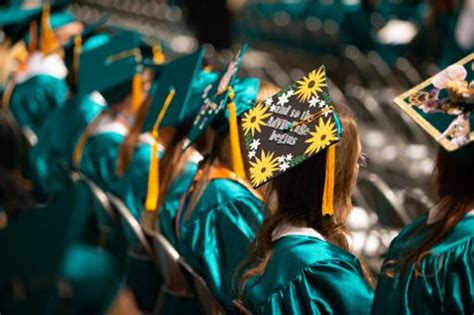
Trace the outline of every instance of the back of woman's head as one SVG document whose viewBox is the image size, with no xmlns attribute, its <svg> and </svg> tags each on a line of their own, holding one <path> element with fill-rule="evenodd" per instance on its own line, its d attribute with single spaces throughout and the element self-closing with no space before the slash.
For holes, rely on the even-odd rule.
<svg viewBox="0 0 474 315">
<path fill-rule="evenodd" d="M 432 247 L 443 240 L 446 236 L 464 217 L 466 213 L 474 208 L 474 186 L 473 184 L 474 162 L 468 158 L 474 154 L 474 144 L 470 144 L 454 153 L 450 153 L 441 147 L 439 148 L 434 175 L 434 181 L 437 186 L 439 201 L 436 207 L 439 213 L 443 215 L 440 219 L 431 224 L 423 225 L 413 233 L 417 233 L 422 231 L 426 232 L 426 237 L 404 257 L 401 262 L 401 272 L 405 273 L 411 264 L 415 265 L 414 271 L 416 276 L 420 276 L 422 273 L 420 266 L 421 261 L 430 254 Z M 384 272 L 391 277 L 391 270 L 388 269 Z M 389 266 L 393 262 L 389 261 L 385 266 Z"/>
<path fill-rule="evenodd" d="M 23 176 L 23 164 L 27 157 L 27 153 L 29 146 L 28 142 L 22 131 L 22 130 L 8 110 L 0 110 L 0 175 L 0 207 L 4 207 L 6 211 L 22 208 L 31 204 L 30 194 L 32 190 L 31 183 Z"/>
<path fill-rule="evenodd" d="M 357 164 L 360 147 L 358 127 L 349 109 L 343 105 L 335 105 L 343 130 L 341 139 L 336 146 L 336 168 L 334 192 L 334 206 L 335 212 L 333 216 L 322 216 L 322 205 L 325 181 L 326 161 L 325 150 L 317 154 L 279 176 L 271 182 L 267 194 L 267 205 L 271 206 L 271 215 L 266 219 L 257 236 L 252 247 L 252 252 L 242 266 L 246 269 L 241 280 L 241 288 L 250 277 L 259 275 L 264 272 L 272 253 L 272 235 L 274 231 L 280 224 L 285 223 L 302 227 L 310 227 L 316 229 L 331 243 L 344 249 L 348 250 L 347 234 L 345 223 L 346 219 L 352 208 L 351 197 L 358 173 Z M 270 199 L 275 203 L 271 204 Z"/>
<path fill-rule="evenodd" d="M 339 228 L 343 229 L 346 218 L 352 208 L 351 199 L 352 192 L 357 176 L 357 162 L 359 154 L 359 137 L 357 125 L 350 111 L 344 105 L 337 105 L 336 109 L 339 115 L 343 130 L 341 140 L 336 146 L 336 168 L 334 194 L 334 204 L 335 214 L 331 216 L 322 216 L 322 205 L 325 181 L 326 163 L 326 156 L 325 151 L 319 153 L 278 177 L 274 179 L 270 186 L 270 192 L 276 196 L 277 203 L 275 212 L 283 220 L 293 224 L 314 227 L 330 240 L 334 237 L 333 242 L 346 249 L 347 243 L 344 236 L 335 232 Z"/>
</svg>

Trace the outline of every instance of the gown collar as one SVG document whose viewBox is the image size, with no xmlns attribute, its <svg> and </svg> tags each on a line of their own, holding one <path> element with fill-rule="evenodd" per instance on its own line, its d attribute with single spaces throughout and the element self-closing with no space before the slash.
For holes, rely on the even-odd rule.
<svg viewBox="0 0 474 315">
<path fill-rule="evenodd" d="M 305 236 L 314 237 L 319 239 L 323 241 L 327 241 L 326 240 L 318 231 L 313 228 L 303 227 L 299 227 L 292 225 L 288 223 L 282 223 L 273 231 L 272 236 L 272 242 L 274 242 L 284 237 L 289 236 L 297 235 L 300 236 Z"/>
<path fill-rule="evenodd" d="M 98 135 L 111 132 L 112 133 L 116 133 L 125 136 L 129 133 L 129 128 L 123 124 L 123 123 L 116 119 L 108 115 L 107 114 L 100 122 L 96 129 L 94 130 L 93 135 Z"/>
</svg>

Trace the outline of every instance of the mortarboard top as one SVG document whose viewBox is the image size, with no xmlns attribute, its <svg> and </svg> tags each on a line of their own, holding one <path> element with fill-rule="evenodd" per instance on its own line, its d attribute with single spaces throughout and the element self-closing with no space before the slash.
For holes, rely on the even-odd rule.
<svg viewBox="0 0 474 315">
<path fill-rule="evenodd" d="M 273 96 L 256 105 L 243 115 L 241 122 L 241 126 L 243 130 L 251 181 L 254 188 L 262 185 L 332 145 L 340 140 L 341 130 L 339 119 L 334 110 L 333 103 L 328 90 L 325 68 L 323 66 L 318 69 L 312 71 L 304 77 L 285 88 Z"/>
<path fill-rule="evenodd" d="M 84 30 L 80 35 L 80 43 L 75 42 L 77 37 L 72 38 L 63 46 L 64 54 L 64 58 L 65 64 L 68 69 L 70 74 L 72 74 L 74 65 L 74 56 L 76 45 L 80 45 L 82 51 L 89 50 L 99 46 L 109 40 L 111 37 L 105 30 L 102 32 L 98 32 L 98 29 L 102 27 L 107 21 L 110 15 L 106 14 L 97 19 L 94 23 L 85 26 Z"/>
<path fill-rule="evenodd" d="M 149 131 L 153 128 L 155 121 L 164 105 L 170 91 L 174 88 L 175 94 L 160 125 L 161 126 L 178 126 L 182 124 L 187 112 L 189 111 L 189 102 L 191 98 L 194 81 L 198 78 L 204 54 L 204 48 L 194 53 L 177 59 L 161 66 L 160 69 L 160 74 L 153 84 L 152 98 L 152 102 L 143 127 L 143 131 Z"/>
<path fill-rule="evenodd" d="M 395 98 L 395 103 L 419 125 L 445 149 L 451 152 L 458 151 L 462 148 L 471 147 L 471 151 L 474 153 L 472 149 L 474 140 L 474 116 L 472 115 L 474 108 L 474 52 L 430 78 Z"/>
<path fill-rule="evenodd" d="M 134 32 L 122 30 L 117 30 L 117 34 L 111 34 L 111 39 L 104 44 L 89 50 L 83 51 L 80 55 L 79 68 L 77 80 L 78 84 L 77 89 L 78 94 L 82 95 L 87 94 L 93 91 L 104 91 L 132 80 L 133 76 L 137 73 L 137 59 L 140 59 L 139 40 L 139 35 Z"/>
<path fill-rule="evenodd" d="M 31 22 L 35 20 L 39 20 L 42 13 L 41 8 L 27 9 L 15 8 L 11 7 L 13 8 L 0 9 L 0 27 L 4 33 L 6 37 L 15 42 L 16 42 L 22 39 L 25 33 L 29 30 L 29 26 Z"/>
<path fill-rule="evenodd" d="M 204 91 L 202 104 L 200 110 L 193 123 L 187 137 L 184 147 L 185 150 L 200 137 L 206 128 L 212 124 L 219 115 L 224 115 L 229 98 L 229 91 L 228 87 L 232 87 L 235 82 L 237 74 L 239 70 L 248 45 L 244 45 L 227 67 L 220 75 L 214 84 L 208 86 Z"/>
</svg>

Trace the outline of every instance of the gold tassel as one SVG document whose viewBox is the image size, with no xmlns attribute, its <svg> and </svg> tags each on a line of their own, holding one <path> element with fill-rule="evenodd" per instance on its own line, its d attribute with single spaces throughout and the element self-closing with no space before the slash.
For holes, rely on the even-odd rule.
<svg viewBox="0 0 474 315">
<path fill-rule="evenodd" d="M 153 60 L 153 62 L 157 65 L 159 65 L 165 62 L 166 59 L 165 56 L 162 51 L 161 46 L 157 44 L 152 46 Z"/>
<path fill-rule="evenodd" d="M 80 55 L 82 51 L 82 37 L 83 36 L 79 35 L 74 38 L 74 44 L 72 72 L 71 77 L 75 88 L 77 88 L 78 82 L 78 78 L 80 62 Z"/>
<path fill-rule="evenodd" d="M 334 215 L 334 201 L 333 196 L 334 192 L 335 172 L 335 152 L 336 150 L 335 145 L 332 145 L 327 148 L 326 165 L 325 180 L 323 197 L 322 212 L 323 216 L 328 215 Z"/>
<path fill-rule="evenodd" d="M 95 131 L 97 127 L 102 120 L 105 115 L 107 115 L 107 111 L 103 111 L 87 126 L 80 136 L 74 148 L 72 159 L 73 166 L 76 168 L 79 168 L 82 158 L 83 150 L 89 139 L 91 134 Z"/>
<path fill-rule="evenodd" d="M 231 153 L 233 168 L 233 170 L 237 177 L 242 179 L 246 177 L 244 167 L 240 145 L 239 132 L 237 120 L 236 108 L 234 100 L 235 94 L 232 87 L 228 87 L 230 101 L 227 106 L 229 113 L 229 129 L 231 149 Z"/>
<path fill-rule="evenodd" d="M 32 21 L 30 24 L 30 28 L 29 32 L 30 36 L 28 48 L 28 51 L 30 54 L 34 52 L 38 49 L 38 36 L 37 23 L 36 21 Z"/>
<path fill-rule="evenodd" d="M 46 55 L 58 50 L 61 47 L 51 27 L 50 22 L 50 2 L 48 1 L 43 7 L 43 11 L 41 19 L 41 52 Z"/>
<path fill-rule="evenodd" d="M 136 73 L 133 77 L 132 82 L 132 110 L 134 115 L 137 113 L 142 103 L 143 91 L 143 81 L 142 76 L 140 73 Z"/>
<path fill-rule="evenodd" d="M 158 197 L 160 192 L 159 181 L 159 159 L 157 155 L 158 151 L 159 131 L 159 127 L 175 94 L 175 89 L 171 89 L 157 118 L 155 122 L 152 130 L 152 134 L 154 141 L 152 146 L 150 163 L 148 181 L 147 194 L 145 203 L 145 207 L 146 211 L 153 212 L 157 210 L 158 204 Z"/>
</svg>

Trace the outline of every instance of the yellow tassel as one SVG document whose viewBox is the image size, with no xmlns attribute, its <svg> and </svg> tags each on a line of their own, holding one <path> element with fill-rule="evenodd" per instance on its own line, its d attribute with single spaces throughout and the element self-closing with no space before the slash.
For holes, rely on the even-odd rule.
<svg viewBox="0 0 474 315">
<path fill-rule="evenodd" d="M 132 80 L 132 108 L 133 114 L 137 113 L 142 103 L 143 93 L 143 81 L 142 77 L 140 73 L 136 73 L 138 74 L 135 74 Z"/>
<path fill-rule="evenodd" d="M 51 27 L 50 22 L 50 3 L 49 1 L 44 5 L 41 20 L 41 52 L 46 55 L 58 50 L 61 47 Z"/>
<path fill-rule="evenodd" d="M 159 65 L 165 62 L 165 55 L 164 55 L 160 46 L 161 45 L 153 45 L 152 49 L 153 57 L 153 62 L 157 65 Z"/>
<path fill-rule="evenodd" d="M 108 112 L 104 111 L 96 117 L 85 129 L 80 136 L 74 148 L 72 159 L 73 165 L 75 168 L 79 168 L 82 158 L 82 156 L 83 150 L 89 139 L 92 133 L 97 127 L 104 117 L 105 117 L 107 113 Z"/>
<path fill-rule="evenodd" d="M 324 190 L 323 197 L 322 212 L 323 216 L 328 215 L 334 215 L 334 204 L 333 196 L 334 192 L 335 172 L 335 145 L 332 145 L 327 148 L 326 166 Z"/>
<path fill-rule="evenodd" d="M 175 94 L 175 89 L 171 89 L 157 118 L 155 122 L 152 130 L 152 134 L 154 141 L 152 146 L 150 163 L 148 181 L 147 194 L 145 203 L 145 207 L 146 211 L 153 212 L 157 210 L 158 204 L 158 199 L 160 192 L 159 182 L 160 178 L 159 173 L 159 159 L 157 155 L 158 151 L 159 131 L 159 127 L 164 117 Z"/>
<path fill-rule="evenodd" d="M 38 22 L 34 21 L 30 23 L 30 28 L 29 32 L 30 36 L 29 40 L 28 51 L 30 53 L 32 53 L 38 49 L 38 36 L 37 23 Z"/>
<path fill-rule="evenodd" d="M 79 168 L 80 162 L 81 164 L 83 150 L 89 138 L 89 134 L 85 130 L 81 135 L 74 149 L 73 154 L 72 160 L 74 168 Z"/>
<path fill-rule="evenodd" d="M 237 177 L 242 179 L 246 177 L 244 167 L 240 145 L 239 133 L 237 119 L 236 108 L 234 100 L 235 94 L 232 88 L 228 86 L 230 101 L 227 106 L 229 113 L 229 129 L 231 149 L 231 153 L 233 168 L 233 170 Z"/>
</svg>

